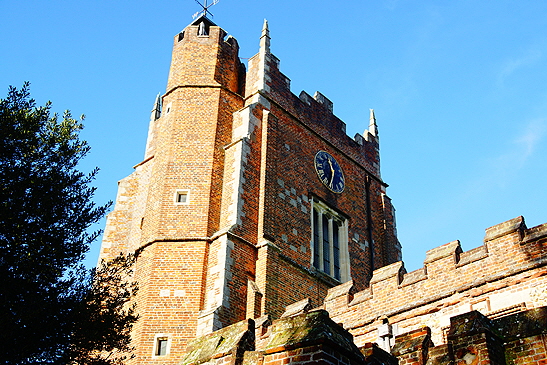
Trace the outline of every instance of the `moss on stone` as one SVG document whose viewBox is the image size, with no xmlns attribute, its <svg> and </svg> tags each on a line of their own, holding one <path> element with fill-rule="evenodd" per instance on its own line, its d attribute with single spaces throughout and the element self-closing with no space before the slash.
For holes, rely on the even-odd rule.
<svg viewBox="0 0 547 365">
<path fill-rule="evenodd" d="M 179 365 L 196 364 L 201 364 L 210 361 L 211 359 L 220 357 L 231 354 L 233 357 L 243 356 L 244 352 L 254 350 L 254 321 L 251 319 L 247 319 L 204 336 L 194 339 L 188 346 L 188 353 Z"/>
</svg>

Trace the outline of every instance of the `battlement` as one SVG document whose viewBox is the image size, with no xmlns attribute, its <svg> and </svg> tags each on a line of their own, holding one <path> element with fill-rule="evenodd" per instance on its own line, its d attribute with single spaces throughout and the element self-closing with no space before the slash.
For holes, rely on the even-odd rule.
<svg viewBox="0 0 547 365">
<path fill-rule="evenodd" d="M 547 282 L 544 278 L 547 272 L 547 223 L 528 229 L 521 216 L 486 229 L 483 245 L 465 252 L 461 248 L 459 241 L 454 241 L 427 251 L 423 267 L 407 274 L 402 261 L 375 270 L 368 288 L 355 293 L 351 282 L 330 289 L 323 306 L 336 322 L 343 323 L 344 327 L 361 335 L 370 343 L 377 339 L 376 331 L 380 324 L 380 318 L 389 319 L 390 325 L 397 325 L 399 334 L 416 328 L 417 324 L 435 322 L 438 326 L 431 326 L 433 330 L 441 331 L 442 327 L 449 325 L 449 317 L 475 309 L 487 315 L 506 310 L 524 304 L 524 308 L 529 309 L 547 304 Z M 443 333 L 436 333 L 436 343 L 442 342 Z"/>
<path fill-rule="evenodd" d="M 346 134 L 346 124 L 334 114 L 334 103 L 318 90 L 313 96 L 302 90 L 298 96 L 291 91 L 290 79 L 280 71 L 280 60 L 270 52 L 270 38 L 266 21 L 262 33 L 259 52 L 249 59 L 245 85 L 245 94 L 247 106 L 255 100 L 254 95 L 258 92 L 269 101 L 267 108 L 280 112 L 292 120 L 297 120 L 307 128 L 331 143 L 361 165 L 372 174 L 380 179 L 379 162 L 379 146 L 375 124 L 373 133 L 363 128 L 365 136 L 358 134 L 353 138 Z M 369 120 L 365 120 L 364 125 L 368 125 Z"/>
<path fill-rule="evenodd" d="M 238 58 L 239 46 L 237 41 L 233 36 L 228 36 L 226 32 L 207 18 L 202 16 L 189 25 L 181 32 L 174 37 L 173 53 L 166 94 L 167 95 L 177 88 L 193 86 L 204 87 L 220 87 L 237 94 L 242 94 L 244 90 L 245 67 Z"/>
<path fill-rule="evenodd" d="M 343 150 L 373 173 L 379 176 L 379 144 L 377 138 L 370 138 L 370 133 L 365 129 L 366 138 L 360 134 L 356 134 L 353 138 L 347 135 L 346 124 L 334 114 L 334 103 L 319 91 L 316 91 L 313 96 L 302 90 L 298 96 L 291 92 L 289 82 L 276 82 L 276 80 L 285 80 L 286 78 L 279 70 L 272 67 L 269 72 L 270 73 L 274 92 L 270 93 L 273 101 L 287 113 L 297 119 L 304 122 L 309 128 L 317 132 L 324 138 Z"/>
</svg>

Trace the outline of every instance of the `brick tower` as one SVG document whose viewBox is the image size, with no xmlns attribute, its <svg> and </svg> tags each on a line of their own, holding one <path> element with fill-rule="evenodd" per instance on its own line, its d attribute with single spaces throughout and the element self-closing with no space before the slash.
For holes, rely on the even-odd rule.
<svg viewBox="0 0 547 365">
<path fill-rule="evenodd" d="M 270 38 L 266 21 L 261 35 L 259 53 L 249 60 L 247 71 L 239 59 L 237 41 L 203 15 L 175 36 L 172 61 L 165 94 L 158 98 L 152 112 L 145 156 L 131 175 L 120 181 L 115 209 L 108 217 L 100 257 L 107 259 L 121 252 L 137 252 L 135 275 L 140 289 L 136 299 L 140 318 L 134 328 L 135 364 L 176 364 L 182 358 L 189 340 L 247 318 L 279 317 L 287 305 L 309 297 L 313 306 L 321 305 L 330 287 L 352 280 L 357 291 L 367 288 L 373 270 L 400 260 L 400 246 L 395 235 L 394 210 L 385 192 L 387 186 L 380 177 L 378 132 L 374 114 L 371 110 L 368 130 L 351 138 L 346 135 L 344 123 L 334 115 L 332 102 L 318 92 L 313 97 L 303 91 L 298 97 L 290 91 L 290 80 L 279 71 L 279 60 L 270 53 Z"/>
</svg>

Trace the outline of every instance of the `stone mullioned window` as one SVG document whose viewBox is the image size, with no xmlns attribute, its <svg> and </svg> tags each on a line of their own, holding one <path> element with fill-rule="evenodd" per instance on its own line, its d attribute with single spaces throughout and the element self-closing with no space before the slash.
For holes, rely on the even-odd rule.
<svg viewBox="0 0 547 365">
<path fill-rule="evenodd" d="M 344 217 L 316 199 L 312 199 L 312 203 L 313 207 L 311 216 L 312 226 L 312 236 L 311 240 L 312 262 L 312 266 L 341 282 L 349 280 L 348 230 L 347 220 Z"/>
</svg>

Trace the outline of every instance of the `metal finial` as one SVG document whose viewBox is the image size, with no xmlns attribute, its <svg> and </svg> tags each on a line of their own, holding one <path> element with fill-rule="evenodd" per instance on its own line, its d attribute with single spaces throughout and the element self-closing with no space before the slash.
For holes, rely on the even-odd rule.
<svg viewBox="0 0 547 365">
<path fill-rule="evenodd" d="M 196 12 L 193 16 L 194 19 L 200 16 L 205 16 L 206 18 L 207 14 L 209 14 L 213 17 L 214 17 L 214 13 L 213 15 L 209 10 L 209 8 L 217 4 L 220 0 L 214 0 L 209 4 L 208 5 L 208 0 L 204 0 L 204 4 L 197 0 L 195 0 L 203 9 L 203 10 Z"/>
</svg>

